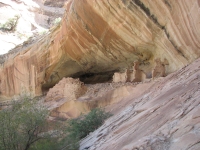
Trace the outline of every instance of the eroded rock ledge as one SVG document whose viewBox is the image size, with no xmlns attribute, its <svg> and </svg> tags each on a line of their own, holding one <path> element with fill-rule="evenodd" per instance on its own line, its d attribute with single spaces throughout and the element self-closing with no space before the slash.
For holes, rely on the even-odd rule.
<svg viewBox="0 0 200 150">
<path fill-rule="evenodd" d="M 89 81 L 89 77 L 94 81 L 98 80 L 102 81 L 110 79 L 114 72 L 133 65 L 133 62 L 138 61 L 140 65 L 140 69 L 144 71 L 147 77 L 151 77 L 151 72 L 155 64 L 154 60 L 158 58 L 162 61 L 167 60 L 169 64 L 164 71 L 168 74 L 188 64 L 200 56 L 200 31 L 198 30 L 200 27 L 200 5 L 198 0 L 191 1 L 185 0 L 174 1 L 170 0 L 149 1 L 145 0 L 104 0 L 98 1 L 92 0 L 70 0 L 65 5 L 66 11 L 61 24 L 56 27 L 51 29 L 51 33 L 41 39 L 33 45 L 20 52 L 14 57 L 10 57 L 0 68 L 0 91 L 2 95 L 9 97 L 20 94 L 23 90 L 31 93 L 34 95 L 41 95 L 43 91 L 48 89 L 53 86 L 64 77 L 81 77 Z"/>
</svg>

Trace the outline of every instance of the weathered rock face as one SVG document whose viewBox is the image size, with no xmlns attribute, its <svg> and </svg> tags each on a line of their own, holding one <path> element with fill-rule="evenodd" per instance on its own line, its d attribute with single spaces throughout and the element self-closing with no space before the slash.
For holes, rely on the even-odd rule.
<svg viewBox="0 0 200 150">
<path fill-rule="evenodd" d="M 200 72 L 200 59 L 199 59 L 193 63 L 164 78 L 160 78 L 148 87 L 141 84 L 131 91 L 129 95 L 124 97 L 123 101 L 118 102 L 117 107 L 110 107 L 110 109 L 115 115 L 107 120 L 101 127 L 92 133 L 89 134 L 80 144 L 80 150 L 120 150 L 200 150 Z M 146 88 L 146 92 L 142 90 Z"/>
<path fill-rule="evenodd" d="M 154 60 L 158 58 L 162 61 L 166 60 L 170 63 L 166 68 L 166 75 L 188 64 L 200 56 L 199 46 L 200 44 L 200 23 L 200 5 L 198 0 L 189 1 L 185 0 L 173 1 L 175 0 L 159 0 L 155 1 L 139 0 L 103 0 L 99 1 L 83 0 L 70 0 L 66 5 L 66 12 L 60 25 L 55 28 L 51 29 L 51 33 L 47 35 L 34 44 L 15 55 L 10 57 L 0 68 L 0 76 L 1 82 L 0 87 L 2 95 L 11 96 L 19 94 L 23 89 L 36 95 L 41 95 L 43 91 L 53 86 L 64 77 L 72 76 L 84 79 L 93 78 L 101 76 L 101 80 L 108 79 L 112 76 L 114 72 L 126 67 L 131 67 L 132 63 L 136 61 L 140 62 L 140 67 L 145 73 L 147 77 L 151 77 L 152 71 L 154 64 Z"/>
</svg>

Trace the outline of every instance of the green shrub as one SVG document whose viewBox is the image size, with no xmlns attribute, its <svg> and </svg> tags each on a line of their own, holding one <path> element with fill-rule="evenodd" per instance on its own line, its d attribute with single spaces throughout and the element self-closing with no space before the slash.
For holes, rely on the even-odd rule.
<svg viewBox="0 0 200 150">
<path fill-rule="evenodd" d="M 0 24 L 0 30 L 5 31 L 15 31 L 15 27 L 16 28 L 19 17 L 20 16 L 16 15 L 14 17 L 7 20 L 4 24 Z"/>
<path fill-rule="evenodd" d="M 53 139 L 54 138 L 50 139 L 45 139 L 38 142 L 33 145 L 30 149 L 31 150 L 61 150 L 61 146 L 62 146 L 58 139 L 57 138 Z"/>
<path fill-rule="evenodd" d="M 11 108 L 8 108 L 0 111 L 0 149 L 3 150 L 27 150 L 31 148 L 34 144 L 43 139 L 45 139 L 51 136 L 47 131 L 48 131 L 49 125 L 47 121 L 46 120 L 48 116 L 48 110 L 44 107 L 40 105 L 37 101 L 32 100 L 26 97 L 22 99 L 24 100 L 17 101 L 13 101 L 12 106 Z"/>
<path fill-rule="evenodd" d="M 48 33 L 48 30 L 46 29 L 42 29 L 41 30 L 40 29 L 38 33 L 41 37 L 41 35 L 44 35 Z"/>
<path fill-rule="evenodd" d="M 70 145 L 68 145 L 68 149 L 72 149 L 73 150 L 78 149 L 79 144 L 79 140 L 80 140 L 85 137 L 91 132 L 92 132 L 102 125 L 107 118 L 111 116 L 111 114 L 106 112 L 103 110 L 99 108 L 95 108 L 97 109 L 93 109 L 91 112 L 84 116 L 78 117 L 80 118 L 70 120 L 68 123 L 67 131 L 68 135 L 68 143 L 70 143 Z"/>
<path fill-rule="evenodd" d="M 92 132 L 102 125 L 105 120 L 112 115 L 103 110 L 98 108 L 92 110 L 91 112 L 76 119 L 73 119 L 66 122 L 51 122 L 47 121 L 48 114 L 48 110 L 36 101 L 26 97 L 22 101 L 13 102 L 12 107 L 8 108 L 9 109 L 0 110 L 0 150 L 67 150 L 77 150 L 79 147 L 79 141 L 86 136 L 91 132 Z"/>
<path fill-rule="evenodd" d="M 63 18 L 58 17 L 60 18 L 56 18 L 53 23 L 55 25 L 61 24 L 60 23 L 62 19 Z"/>
</svg>

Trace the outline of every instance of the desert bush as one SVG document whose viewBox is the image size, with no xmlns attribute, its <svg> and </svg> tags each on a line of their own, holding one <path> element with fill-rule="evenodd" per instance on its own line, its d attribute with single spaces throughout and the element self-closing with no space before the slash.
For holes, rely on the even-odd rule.
<svg viewBox="0 0 200 150">
<path fill-rule="evenodd" d="M 99 108 L 95 108 L 97 109 L 94 109 L 89 113 L 86 115 L 80 117 L 76 119 L 73 119 L 68 122 L 67 131 L 68 134 L 67 139 L 68 143 L 71 143 L 68 145 L 68 149 L 70 150 L 74 150 L 78 149 L 79 145 L 79 141 L 83 138 L 87 136 L 90 132 L 92 132 L 102 125 L 107 118 L 111 116 L 111 114 L 106 112 L 103 110 Z"/>
<path fill-rule="evenodd" d="M 61 150 L 62 146 L 62 143 L 60 143 L 59 139 L 55 138 L 50 138 L 52 139 L 46 139 L 39 141 L 33 145 L 30 149 L 31 150 Z"/>
<path fill-rule="evenodd" d="M 56 18 L 53 23 L 55 25 L 61 24 L 60 23 L 62 19 L 63 18 L 58 17 L 60 18 Z"/>
<path fill-rule="evenodd" d="M 47 34 L 48 32 L 48 30 L 46 29 L 43 29 L 39 30 L 38 34 L 41 36 Z"/>
<path fill-rule="evenodd" d="M 0 30 L 5 31 L 14 31 L 16 27 L 19 17 L 17 14 L 15 17 L 14 15 L 14 17 L 7 20 L 4 24 L 0 24 Z"/>
</svg>

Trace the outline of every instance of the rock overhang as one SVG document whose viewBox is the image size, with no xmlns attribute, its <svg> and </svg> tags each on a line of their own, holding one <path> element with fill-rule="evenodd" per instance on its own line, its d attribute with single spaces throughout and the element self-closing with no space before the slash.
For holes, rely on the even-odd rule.
<svg viewBox="0 0 200 150">
<path fill-rule="evenodd" d="M 140 69 L 144 71 L 147 77 L 151 77 L 153 67 L 155 66 L 155 61 L 158 57 L 162 61 L 167 60 L 169 64 L 166 68 L 166 75 L 188 64 L 200 56 L 199 47 L 199 36 L 198 31 L 194 32 L 197 28 L 198 18 L 194 17 L 200 15 L 196 13 L 200 9 L 196 7 L 197 0 L 189 3 L 185 0 L 175 2 L 170 0 L 166 2 L 164 1 L 154 1 L 150 3 L 144 0 L 130 1 L 91 1 L 69 0 L 65 6 L 66 10 L 65 14 L 60 25 L 51 29 L 49 33 L 34 44 L 4 62 L 0 69 L 1 85 L 0 85 L 2 95 L 13 96 L 21 93 L 22 89 L 31 92 L 35 95 L 42 95 L 42 89 L 47 89 L 53 86 L 57 83 L 64 77 L 79 77 L 88 82 L 98 82 L 100 75 L 105 81 L 109 80 L 113 73 L 132 66 L 135 61 L 138 61 Z M 191 17 L 189 19 L 183 14 L 190 13 Z"/>
</svg>

